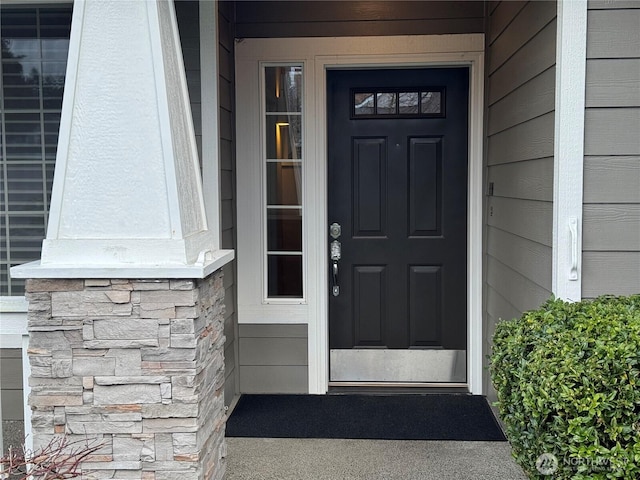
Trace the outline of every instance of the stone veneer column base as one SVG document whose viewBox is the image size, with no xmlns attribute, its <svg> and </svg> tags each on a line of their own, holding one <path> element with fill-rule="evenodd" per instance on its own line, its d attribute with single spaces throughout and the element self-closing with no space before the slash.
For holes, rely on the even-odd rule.
<svg viewBox="0 0 640 480">
<path fill-rule="evenodd" d="M 159 480 L 222 479 L 225 471 L 224 351 L 224 289 L 220 270 L 203 280 L 157 280 L 97 279 L 75 280 L 59 279 L 26 281 L 30 342 L 29 348 L 32 419 L 34 449 L 47 444 L 55 436 L 66 435 L 69 440 L 96 441 L 104 446 L 82 464 L 83 478 L 101 479 L 105 478 Z"/>
</svg>

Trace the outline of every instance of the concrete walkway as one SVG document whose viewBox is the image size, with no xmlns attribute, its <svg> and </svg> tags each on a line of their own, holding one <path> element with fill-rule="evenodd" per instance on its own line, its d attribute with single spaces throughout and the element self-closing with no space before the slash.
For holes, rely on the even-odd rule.
<svg viewBox="0 0 640 480">
<path fill-rule="evenodd" d="M 424 480 L 516 480 L 527 478 L 511 457 L 509 444 L 505 442 L 406 441 L 372 440 L 227 438 L 227 480 L 302 480 L 306 479 L 329 480 L 381 479 Z"/>
</svg>

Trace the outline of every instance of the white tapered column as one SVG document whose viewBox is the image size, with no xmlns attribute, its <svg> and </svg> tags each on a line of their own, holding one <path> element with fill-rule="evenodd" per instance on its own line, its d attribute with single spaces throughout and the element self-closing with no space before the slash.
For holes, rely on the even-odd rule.
<svg viewBox="0 0 640 480">
<path fill-rule="evenodd" d="M 167 0 L 82 0 L 75 1 L 66 81 L 49 223 L 39 269 L 79 268 L 182 268 L 194 265 L 201 267 L 222 257 L 229 257 L 230 252 L 215 251 L 216 241 L 207 224 L 202 189 L 200 170 L 179 38 L 173 3 Z M 155 271 L 151 275 L 155 277 L 169 276 Z"/>
</svg>

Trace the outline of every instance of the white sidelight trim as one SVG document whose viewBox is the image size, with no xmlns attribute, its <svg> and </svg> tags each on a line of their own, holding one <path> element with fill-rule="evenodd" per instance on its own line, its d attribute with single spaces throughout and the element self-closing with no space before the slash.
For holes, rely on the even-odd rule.
<svg viewBox="0 0 640 480">
<path fill-rule="evenodd" d="M 555 112 L 554 173 L 552 291 L 556 297 L 571 301 L 581 301 L 581 282 L 583 187 L 584 140 L 586 56 L 587 18 L 587 0 L 558 0 L 557 5 L 556 93 Z"/>
<path fill-rule="evenodd" d="M 220 211 L 221 199 L 219 131 L 218 66 L 218 5 L 217 1 L 205 0 L 199 0 L 199 6 L 201 89 L 202 155 L 201 154 L 204 202 L 208 227 L 212 232 L 215 241 L 214 246 L 217 250 L 221 245 L 221 215 Z"/>
<path fill-rule="evenodd" d="M 467 271 L 468 281 L 467 297 L 468 313 L 468 345 L 467 366 L 469 390 L 474 394 L 484 394 L 483 387 L 483 289 L 484 280 L 483 275 L 483 166 L 484 144 L 484 76 L 485 63 L 483 46 L 483 53 L 475 55 L 470 69 L 469 132 L 468 197 L 467 211 L 468 215 L 467 245 L 468 265 Z"/>
<path fill-rule="evenodd" d="M 236 45 L 237 111 L 237 129 L 240 135 L 237 147 L 237 190 L 243 193 L 238 196 L 238 309 L 239 323 L 302 323 L 308 325 L 309 394 L 327 393 L 329 377 L 328 312 L 327 179 L 326 175 L 327 151 L 326 70 L 333 68 L 412 67 L 468 65 L 470 69 L 468 203 L 468 341 L 467 358 L 468 386 L 471 393 L 482 394 L 482 176 L 484 65 L 484 34 L 462 35 L 326 38 L 246 39 Z M 259 105 L 259 66 L 261 62 L 296 62 L 304 65 L 305 98 L 304 147 L 305 169 L 303 189 L 305 209 L 303 236 L 306 248 L 306 303 L 299 305 L 264 305 L 262 299 L 259 278 L 255 271 L 255 239 L 260 237 L 260 176 L 256 165 L 260 158 Z"/>
</svg>

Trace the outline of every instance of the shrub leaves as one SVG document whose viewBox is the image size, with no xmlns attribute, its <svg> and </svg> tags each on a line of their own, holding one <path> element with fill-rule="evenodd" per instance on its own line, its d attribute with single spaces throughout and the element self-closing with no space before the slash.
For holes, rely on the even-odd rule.
<svg viewBox="0 0 640 480">
<path fill-rule="evenodd" d="M 524 313 L 521 318 L 501 322 L 496 327 L 490 364 L 491 377 L 498 396 L 498 405 L 515 458 L 531 478 L 551 478 L 541 474 L 536 467 L 536 461 L 541 454 L 550 453 L 558 458 L 558 466 L 551 479 L 587 479 L 640 478 L 640 294 L 628 297 L 603 297 L 590 301 L 570 303 L 552 298 L 539 309 Z"/>
</svg>

